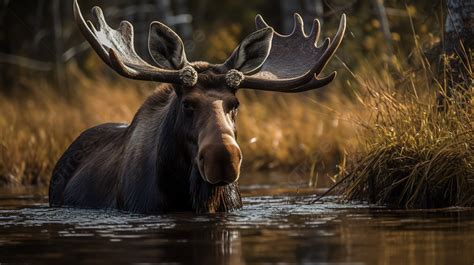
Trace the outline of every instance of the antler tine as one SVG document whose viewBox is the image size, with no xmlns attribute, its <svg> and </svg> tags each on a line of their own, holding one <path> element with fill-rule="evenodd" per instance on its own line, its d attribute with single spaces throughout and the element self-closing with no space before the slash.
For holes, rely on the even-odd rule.
<svg viewBox="0 0 474 265">
<path fill-rule="evenodd" d="M 96 39 L 94 34 L 92 30 L 96 31 L 94 26 L 91 21 L 85 21 L 80 10 L 77 0 L 75 0 L 74 3 L 74 7 L 73 9 L 75 20 L 81 32 L 86 39 L 91 45 L 92 47 L 101 58 L 107 65 L 111 66 L 110 61 L 108 57 L 107 52 L 100 44 Z"/>
<path fill-rule="evenodd" d="M 294 24 L 292 32 L 290 35 L 297 34 L 301 35 L 306 37 L 306 36 L 304 28 L 304 23 L 302 18 L 298 13 L 294 13 L 293 20 L 294 18 Z"/>
<path fill-rule="evenodd" d="M 333 41 L 327 37 L 320 47 L 316 45 L 320 29 L 319 21 L 314 19 L 312 30 L 310 36 L 305 35 L 301 18 L 299 15 L 295 15 L 295 26 L 292 34 L 285 36 L 275 33 L 270 54 L 259 72 L 250 76 L 245 76 L 240 85 L 241 88 L 246 88 L 260 90 L 286 92 L 291 93 L 305 91 L 318 88 L 326 85 L 332 81 L 336 75 L 336 71 L 323 78 L 318 78 L 319 74 L 327 64 L 341 43 L 345 32 L 346 24 L 346 16 L 343 14 L 340 21 L 338 30 Z M 266 24 L 261 17 L 257 16 L 257 24 Z M 300 48 L 292 53 L 288 52 L 288 48 Z M 283 63 L 294 64 L 292 65 L 281 65 Z M 299 33 L 297 28 L 301 28 Z M 309 60 L 313 60 L 312 64 Z"/>
<path fill-rule="evenodd" d="M 340 45 L 342 41 L 345 32 L 346 22 L 346 17 L 344 13 L 341 18 L 337 33 L 332 42 L 331 42 L 329 38 L 330 45 L 325 51 L 319 60 L 317 64 L 319 67 L 315 69 L 315 73 L 318 74 L 322 71 L 322 69 L 326 66 L 330 59 L 334 54 L 337 49 Z"/>
<path fill-rule="evenodd" d="M 314 19 L 310 35 L 309 34 L 309 38 L 314 40 L 314 44 L 317 45 L 318 39 L 319 41 L 320 27 L 320 21 L 318 19 Z"/>
<path fill-rule="evenodd" d="M 264 21 L 263 17 L 259 14 L 258 14 L 255 19 L 256 27 L 257 30 L 261 30 L 260 29 L 269 27 L 269 25 Z"/>
<path fill-rule="evenodd" d="M 197 78 L 190 79 L 185 76 L 191 71 L 193 76 L 198 76 L 192 67 L 187 66 L 180 70 L 169 70 L 150 65 L 141 58 L 136 52 L 133 43 L 134 32 L 132 24 L 127 21 L 122 21 L 117 30 L 110 28 L 106 22 L 102 11 L 99 7 L 95 7 L 91 10 L 98 23 L 97 29 L 91 21 L 86 22 L 82 15 L 77 0 L 74 0 L 74 11 L 75 19 L 82 33 L 102 60 L 113 69 L 123 76 L 134 79 L 172 83 L 188 85 L 195 85 Z"/>
</svg>

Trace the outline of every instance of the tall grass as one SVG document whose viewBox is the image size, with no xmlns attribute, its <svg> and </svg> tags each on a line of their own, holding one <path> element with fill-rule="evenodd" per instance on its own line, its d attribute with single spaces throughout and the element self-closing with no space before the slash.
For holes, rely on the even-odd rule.
<svg viewBox="0 0 474 265">
<path fill-rule="evenodd" d="M 418 38 L 414 33 L 415 46 L 408 63 L 385 54 L 370 57 L 364 52 L 346 52 L 358 60 L 357 72 L 347 71 L 327 88 L 328 92 L 310 92 L 294 95 L 249 91 L 237 93 L 242 102 L 238 118 L 238 140 L 244 155 L 243 171 L 274 170 L 297 171 L 308 177 L 311 186 L 322 186 L 320 175 L 325 174 L 343 182 L 340 191 L 345 200 L 362 200 L 378 204 L 407 208 L 458 206 L 474 206 L 474 126 L 472 88 L 459 95 L 449 95 L 444 111 L 439 110 L 436 100 L 437 92 L 442 91 L 449 80 L 440 80 L 424 54 Z M 0 185 L 47 185 L 54 164 L 70 143 L 86 128 L 105 122 L 129 122 L 148 94 L 152 93 L 154 85 L 144 82 L 125 81 L 122 77 L 116 81 L 86 77 L 77 68 L 68 69 L 76 94 L 68 100 L 56 94 L 53 88 L 39 80 L 24 80 L 25 86 L 32 88 L 29 93 L 18 93 L 8 97 L 0 94 Z M 342 90 L 348 86 L 353 87 L 354 96 Z M 217 58 L 227 53 L 206 55 Z M 234 41 L 227 45 L 233 49 Z M 347 84 L 340 83 L 346 78 Z M 220 35 L 229 35 L 227 31 Z"/>
<path fill-rule="evenodd" d="M 70 71 L 75 96 L 66 99 L 56 94 L 46 82 L 24 80 L 24 85 L 31 88 L 27 94 L 19 92 L 9 97 L 0 95 L 0 158 L 0 185 L 47 185 L 55 163 L 68 146 L 81 132 L 89 127 L 106 122 L 130 122 L 139 106 L 153 90 L 155 85 L 144 82 L 125 81 L 121 78 L 114 82 L 103 79 L 90 79 L 73 67 Z M 345 150 L 350 148 L 355 130 L 341 117 L 331 110 L 344 103 L 348 108 L 353 105 L 345 97 L 331 96 L 324 101 L 324 105 L 316 105 L 319 96 L 313 93 L 293 95 L 258 92 L 238 92 L 242 105 L 238 118 L 238 141 L 241 146 L 244 156 L 243 170 L 247 172 L 258 170 L 276 169 L 288 171 L 302 166 L 304 172 L 309 172 L 317 157 L 319 173 L 336 171 L 336 166 Z M 338 90 L 337 86 L 328 88 L 334 94 Z"/>
<path fill-rule="evenodd" d="M 359 119 L 362 126 L 359 135 L 358 153 L 353 155 L 349 168 L 343 174 L 341 193 L 346 200 L 361 200 L 376 204 L 404 208 L 433 208 L 453 206 L 470 207 L 474 206 L 474 141 L 473 86 L 466 90 L 456 87 L 446 95 L 446 87 L 441 85 L 453 82 L 438 82 L 438 78 L 421 53 L 417 54 L 424 63 L 419 71 L 400 75 L 406 78 L 404 82 L 395 82 L 390 78 L 381 79 L 359 78 L 364 92 L 359 98 L 363 106 L 373 114 L 369 118 Z M 436 99 L 440 91 L 446 100 L 442 109 Z M 473 80 L 465 80 L 467 84 Z"/>
<path fill-rule="evenodd" d="M 64 150 L 82 130 L 99 123 L 107 121 L 125 122 L 130 120 L 144 97 L 135 89 L 109 88 L 103 82 L 84 79 L 78 79 L 77 88 L 82 87 L 77 92 L 77 96 L 72 100 L 67 100 L 55 93 L 47 83 L 36 80 L 30 84 L 27 80 L 25 84 L 35 88 L 25 94 L 20 91 L 9 97 L 0 96 L 0 149 L 0 184 L 39 185 L 47 184 L 55 163 Z"/>
</svg>

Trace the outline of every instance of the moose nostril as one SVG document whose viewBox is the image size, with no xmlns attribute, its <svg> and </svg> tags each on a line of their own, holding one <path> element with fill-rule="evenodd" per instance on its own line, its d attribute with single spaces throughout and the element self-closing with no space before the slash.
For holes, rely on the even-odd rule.
<svg viewBox="0 0 474 265">
<path fill-rule="evenodd" d="M 232 144 L 208 144 L 204 146 L 201 146 L 201 150 L 198 152 L 197 161 L 202 178 L 207 182 L 214 185 L 223 185 L 233 183 L 239 178 L 240 168 L 242 158 L 242 154 L 239 147 L 235 144 L 231 143 Z"/>
</svg>

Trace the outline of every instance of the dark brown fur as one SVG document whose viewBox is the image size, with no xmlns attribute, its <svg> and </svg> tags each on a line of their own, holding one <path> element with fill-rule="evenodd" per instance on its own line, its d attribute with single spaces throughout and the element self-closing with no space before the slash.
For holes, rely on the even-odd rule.
<svg viewBox="0 0 474 265">
<path fill-rule="evenodd" d="M 207 183 L 202 178 L 186 143 L 186 128 L 178 94 L 179 89 L 171 85 L 163 85 L 149 97 L 138 111 L 130 125 L 108 123 L 91 128 L 82 133 L 71 145 L 59 160 L 53 172 L 49 193 L 49 201 L 52 206 L 71 206 L 93 208 L 110 208 L 143 213 L 159 213 L 173 211 L 186 211 L 207 212 L 226 211 L 242 207 L 240 194 L 237 183 L 220 186 Z"/>
<path fill-rule="evenodd" d="M 150 25 L 149 50 L 155 64 L 151 65 L 142 60 L 133 48 L 133 28 L 130 23 L 122 23 L 117 31 L 108 26 L 100 8 L 94 7 L 93 14 L 99 23 L 95 28 L 93 21 L 85 22 L 76 0 L 74 4 L 74 14 L 80 30 L 104 62 L 124 77 L 141 80 L 166 82 L 179 85 L 163 86 L 144 103 L 129 126 L 121 124 L 104 124 L 87 130 L 76 139 L 57 163 L 50 183 L 50 204 L 54 206 L 64 205 L 82 207 L 113 208 L 146 213 L 193 210 L 199 212 L 226 211 L 242 207 L 237 183 L 242 161 L 242 153 L 236 141 L 235 119 L 239 104 L 235 95 L 236 89 L 245 88 L 293 93 L 310 90 L 326 85 L 334 79 L 335 73 L 321 79 L 315 78 L 341 43 L 345 28 L 345 15 L 343 15 L 336 36 L 331 44 L 315 46 L 319 32 L 319 24 L 316 20 L 310 38 L 304 34 L 302 18 L 295 14 L 295 31 L 287 36 L 276 34 L 258 15 L 256 22 L 259 29 L 245 38 L 224 63 L 215 65 L 204 62 L 190 63 L 185 56 L 184 45 L 178 35 L 162 23 L 154 22 Z M 296 53 L 288 53 L 290 47 L 298 47 Z M 262 72 L 263 76 L 255 75 Z"/>
</svg>

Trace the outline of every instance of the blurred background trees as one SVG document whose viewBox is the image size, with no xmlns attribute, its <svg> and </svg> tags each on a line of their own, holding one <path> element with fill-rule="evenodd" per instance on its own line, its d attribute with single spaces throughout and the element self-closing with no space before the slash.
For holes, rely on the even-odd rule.
<svg viewBox="0 0 474 265">
<path fill-rule="evenodd" d="M 444 37 L 442 70 L 444 85 L 447 91 L 442 91 L 438 97 L 438 102 L 441 108 L 445 109 L 446 99 L 453 99 L 459 101 L 462 105 L 467 105 L 472 100 L 468 97 L 464 97 L 458 100 L 453 98 L 454 90 L 462 91 L 461 95 L 469 95 L 468 90 L 474 88 L 474 81 L 472 64 L 474 41 L 474 0 L 446 0 L 447 13 L 445 25 Z"/>
<path fill-rule="evenodd" d="M 93 5 L 100 5 L 104 10 L 106 17 L 112 26 L 117 26 L 121 20 L 129 20 L 135 26 L 135 43 L 138 53 L 146 59 L 150 59 L 147 50 L 148 25 L 154 20 L 162 21 L 176 30 L 185 42 L 187 53 L 192 60 L 209 60 L 214 62 L 224 61 L 242 38 L 254 30 L 254 17 L 259 12 L 281 33 L 289 33 L 293 26 L 293 12 L 299 12 L 306 21 L 306 30 L 310 30 L 312 18 L 316 17 L 320 19 L 323 25 L 323 36 L 330 36 L 334 31 L 340 16 L 345 11 L 349 16 L 349 29 L 342 49 L 338 57 L 352 69 L 374 58 L 381 58 L 380 63 L 391 60 L 391 53 L 403 54 L 402 58 L 408 58 L 415 41 L 421 41 L 419 34 L 424 36 L 426 43 L 435 43 L 439 41 L 440 32 L 444 23 L 442 13 L 443 1 L 407 1 L 403 3 L 393 0 L 352 1 L 334 0 L 289 0 L 272 1 L 254 0 L 245 2 L 229 0 L 214 1 L 210 0 L 193 1 L 189 0 L 141 0 L 137 1 L 115 0 L 94 1 L 90 0 L 79 1 L 86 15 Z M 71 84 L 68 72 L 68 65 L 73 64 L 92 77 L 96 75 L 114 77 L 97 59 L 87 43 L 79 33 L 73 20 L 72 1 L 50 0 L 29 1 L 25 0 L 0 0 L 0 91 L 7 94 L 13 89 L 24 88 L 20 79 L 45 78 L 57 87 L 58 91 L 66 95 Z M 414 25 L 410 25 L 410 16 Z"/>
</svg>

